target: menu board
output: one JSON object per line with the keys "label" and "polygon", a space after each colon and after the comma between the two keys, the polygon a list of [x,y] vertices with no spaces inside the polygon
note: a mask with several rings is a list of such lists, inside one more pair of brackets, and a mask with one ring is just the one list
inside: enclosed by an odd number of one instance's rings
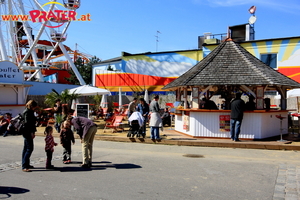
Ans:
{"label": "menu board", "polygon": [[76,116],[78,117],[82,117],[89,118],[89,104],[76,104]]}

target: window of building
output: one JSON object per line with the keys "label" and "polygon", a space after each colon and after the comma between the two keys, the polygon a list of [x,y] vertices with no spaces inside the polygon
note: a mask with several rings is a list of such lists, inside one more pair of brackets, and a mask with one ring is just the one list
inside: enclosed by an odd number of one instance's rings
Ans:
{"label": "window of building", "polygon": [[261,54],[261,61],[265,63],[267,65],[273,68],[273,69],[277,69],[277,54]]}

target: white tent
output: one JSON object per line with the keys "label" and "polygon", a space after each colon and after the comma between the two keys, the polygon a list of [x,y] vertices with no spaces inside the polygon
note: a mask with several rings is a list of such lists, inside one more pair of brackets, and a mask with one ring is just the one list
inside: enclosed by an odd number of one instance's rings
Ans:
{"label": "white tent", "polygon": [[108,90],[95,87],[87,85],[82,85],[84,86],[77,87],[69,90],[70,93],[80,94],[80,96],[86,96],[97,95],[97,94],[99,95],[110,94],[110,91]]}
{"label": "white tent", "polygon": [[123,107],[122,106],[122,89],[123,88],[119,87],[119,108]]}
{"label": "white tent", "polygon": [[107,96],[105,93],[103,96],[102,94],[102,97],[100,105],[102,108],[107,108],[108,107]]}
{"label": "white tent", "polygon": [[147,88],[145,91],[144,99],[147,104],[149,104],[149,96]]}
{"label": "white tent", "polygon": [[[299,103],[299,100],[298,100],[300,96],[300,88],[295,88],[297,89],[292,89],[287,91],[287,98],[295,98],[296,96],[295,102],[296,100],[296,104],[297,112],[299,112],[300,110],[298,101]],[[276,99],[281,99],[281,95],[279,95],[281,94],[277,95],[273,98]],[[293,100],[292,102],[294,102]],[[293,108],[294,110],[294,107]]]}
{"label": "white tent", "polygon": [[294,89],[287,91],[287,98],[296,97],[300,97],[300,89],[298,88],[296,89]]}

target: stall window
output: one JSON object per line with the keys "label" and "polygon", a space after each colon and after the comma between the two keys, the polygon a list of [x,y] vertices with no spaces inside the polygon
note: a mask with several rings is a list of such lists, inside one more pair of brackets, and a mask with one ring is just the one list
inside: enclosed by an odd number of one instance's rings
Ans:
{"label": "stall window", "polygon": [[273,68],[273,69],[277,69],[277,54],[261,54],[261,61],[265,63],[267,65]]}

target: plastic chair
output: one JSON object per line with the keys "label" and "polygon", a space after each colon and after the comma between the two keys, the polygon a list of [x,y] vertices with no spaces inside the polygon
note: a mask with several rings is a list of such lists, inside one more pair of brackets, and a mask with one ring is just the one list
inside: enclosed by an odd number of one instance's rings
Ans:
{"label": "plastic chair", "polygon": [[117,132],[118,130],[118,129],[123,131],[124,129],[122,125],[123,125],[122,122],[124,117],[122,116],[116,116],[112,122],[113,123],[107,123],[104,128],[103,133],[105,133],[105,129],[110,128],[114,131],[111,132]]}

